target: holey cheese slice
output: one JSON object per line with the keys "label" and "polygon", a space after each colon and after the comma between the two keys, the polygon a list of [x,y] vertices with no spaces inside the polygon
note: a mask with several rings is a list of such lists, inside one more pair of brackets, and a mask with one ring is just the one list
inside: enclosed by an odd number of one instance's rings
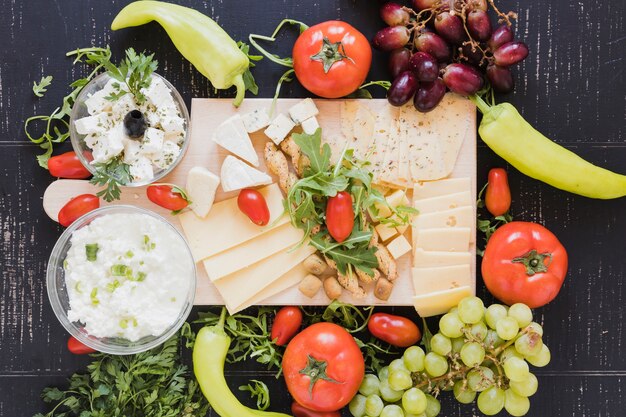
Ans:
{"label": "holey cheese slice", "polygon": [[237,114],[229,118],[219,125],[213,133],[212,140],[220,146],[250,163],[254,166],[259,166],[258,156],[253,146],[243,121],[240,115]]}
{"label": "holey cheese slice", "polygon": [[467,286],[463,286],[457,288],[430,293],[422,295],[417,295],[413,297],[413,303],[416,310],[421,317],[428,317],[443,314],[447,312],[453,307],[454,307],[464,298],[475,294],[471,287]]}
{"label": "holey cheese slice", "polygon": [[465,206],[447,210],[424,214],[420,214],[414,217],[412,225],[419,230],[433,228],[443,228],[448,227],[453,228],[464,227],[468,228],[473,227],[476,221],[474,217],[472,206]]}
{"label": "holey cheese slice", "polygon": [[440,196],[421,199],[416,199],[414,202],[414,208],[418,210],[420,214],[432,213],[456,208],[464,206],[471,206],[473,203],[470,190],[467,191]]}
{"label": "holey cheese slice", "polygon": [[427,251],[467,252],[469,248],[471,233],[471,229],[467,227],[451,228],[446,228],[420,229],[414,227],[413,232],[414,248],[421,248]]}
{"label": "holey cheese slice", "polygon": [[432,267],[418,267],[412,268],[412,274],[414,290],[417,295],[430,293],[465,286],[472,286],[471,268],[469,264],[446,266]]}

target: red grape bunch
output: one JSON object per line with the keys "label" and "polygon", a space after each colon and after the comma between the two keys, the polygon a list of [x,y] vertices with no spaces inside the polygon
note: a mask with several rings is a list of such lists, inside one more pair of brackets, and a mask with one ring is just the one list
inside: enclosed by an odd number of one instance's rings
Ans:
{"label": "red grape bunch", "polygon": [[[475,94],[485,87],[486,79],[495,91],[505,93],[513,90],[514,82],[510,67],[522,61],[528,54],[528,45],[514,39],[511,21],[518,16],[513,12],[503,13],[496,6],[493,0],[412,0],[412,7],[406,7],[394,2],[384,3],[380,10],[381,17],[388,26],[377,32],[373,40],[374,48],[389,52],[389,68],[393,81],[387,95],[389,102],[395,106],[403,105],[413,98],[414,105],[420,112],[428,112],[438,105],[447,90],[466,96]],[[498,25],[494,30],[488,12],[490,8],[498,17]]]}

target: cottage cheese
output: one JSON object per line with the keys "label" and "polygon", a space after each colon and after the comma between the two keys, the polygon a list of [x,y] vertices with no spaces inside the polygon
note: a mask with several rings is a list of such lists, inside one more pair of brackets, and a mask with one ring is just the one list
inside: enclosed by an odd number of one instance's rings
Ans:
{"label": "cottage cheese", "polygon": [[146,336],[158,336],[165,332],[177,319],[186,302],[193,271],[193,262],[180,235],[151,216],[143,214],[109,214],[95,219],[89,224],[74,232],[70,240],[71,245],[64,263],[66,285],[70,303],[68,318],[72,321],[83,323],[88,334],[98,337],[122,337],[134,342]]}

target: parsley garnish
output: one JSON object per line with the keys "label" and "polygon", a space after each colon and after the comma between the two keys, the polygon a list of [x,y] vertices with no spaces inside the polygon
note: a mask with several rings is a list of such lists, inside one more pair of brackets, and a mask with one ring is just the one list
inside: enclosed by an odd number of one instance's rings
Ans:
{"label": "parsley garnish", "polygon": [[[146,98],[140,89],[149,87],[152,80],[152,73],[158,68],[158,61],[153,59],[154,54],[147,55],[144,53],[137,54],[133,48],[126,49],[125,57],[117,67],[111,64],[107,66],[107,74],[119,82],[127,85],[129,91],[134,97],[137,104],[141,104],[145,102]],[[124,95],[121,91],[115,96],[110,96],[106,98],[114,101]]]}
{"label": "parsley garnish", "polygon": [[239,391],[246,391],[250,392],[250,398],[256,398],[256,402],[258,410],[265,411],[270,405],[270,399],[269,390],[266,384],[260,380],[252,379],[249,384],[239,386]]}
{"label": "parsley garnish", "polygon": [[47,88],[51,85],[53,78],[52,76],[43,76],[39,82],[40,83],[34,82],[33,81],[33,85],[32,89],[35,96],[39,97],[43,97],[44,93],[47,92]]}
{"label": "parsley garnish", "polygon": [[97,193],[97,197],[102,197],[105,201],[110,202],[119,199],[121,194],[120,184],[122,186],[127,184],[132,181],[129,164],[124,163],[119,157],[111,160],[106,163],[93,164],[96,168],[96,172],[91,179],[90,182],[92,184],[106,187]]}

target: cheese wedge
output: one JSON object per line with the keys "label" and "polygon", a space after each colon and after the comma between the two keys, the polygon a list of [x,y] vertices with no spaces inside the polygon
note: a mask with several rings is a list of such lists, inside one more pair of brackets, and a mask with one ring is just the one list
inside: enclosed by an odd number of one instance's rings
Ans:
{"label": "cheese wedge", "polygon": [[423,295],[417,295],[413,297],[413,303],[416,310],[421,317],[428,317],[447,313],[451,308],[456,306],[463,298],[473,295],[474,293],[473,289],[467,286],[436,292]]}
{"label": "cheese wedge", "polygon": [[445,228],[419,229],[414,227],[413,230],[414,247],[423,249],[427,251],[467,252],[469,248],[471,232],[470,228],[463,227],[451,228]]}
{"label": "cheese wedge", "polygon": [[237,114],[226,120],[216,128],[212,136],[212,140],[220,146],[248,162],[254,166],[259,166],[258,155],[254,149],[250,138],[241,117]]}
{"label": "cheese wedge", "polygon": [[414,184],[413,197],[415,200],[446,195],[449,194],[463,192],[470,190],[471,192],[471,179],[467,177],[463,178],[451,178],[434,181],[430,181],[418,182]]}
{"label": "cheese wedge", "polygon": [[250,133],[256,132],[268,126],[270,123],[268,112],[266,109],[256,109],[253,111],[245,114],[241,116],[244,126],[247,132]]}
{"label": "cheese wedge", "polygon": [[425,294],[465,286],[472,286],[472,281],[471,272],[469,263],[461,265],[446,266],[432,267],[418,267],[412,268],[412,274],[414,290],[416,295]]}
{"label": "cheese wedge", "polygon": [[190,207],[197,216],[204,218],[209,212],[213,204],[216,192],[220,182],[220,178],[204,167],[197,166],[190,169],[187,175],[186,190],[191,202]]}
{"label": "cheese wedge", "polygon": [[432,213],[442,211],[464,206],[471,206],[473,202],[472,201],[471,192],[468,190],[462,192],[421,199],[416,199],[413,204],[414,208],[418,210],[420,214]]}
{"label": "cheese wedge", "polygon": [[434,251],[426,251],[421,248],[415,248],[413,256],[413,265],[416,267],[432,267],[456,265],[467,264],[471,264],[471,259],[472,257],[470,252],[456,252]]}
{"label": "cheese wedge", "polygon": [[227,192],[272,183],[272,178],[268,175],[256,169],[251,167],[242,161],[230,155],[227,156],[223,162],[221,170],[222,189]]}
{"label": "cheese wedge", "polygon": [[412,223],[414,227],[420,230],[432,228],[443,228],[448,227],[452,228],[465,227],[474,227],[476,221],[473,212],[473,207],[469,206],[465,206],[452,209],[432,213],[422,214],[415,216]]}

